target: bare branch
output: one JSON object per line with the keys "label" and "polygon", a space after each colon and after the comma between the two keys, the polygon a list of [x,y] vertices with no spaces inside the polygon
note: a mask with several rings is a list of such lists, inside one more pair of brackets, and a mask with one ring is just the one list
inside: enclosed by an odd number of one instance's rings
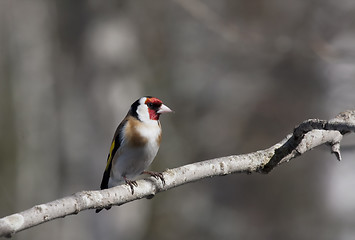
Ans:
{"label": "bare branch", "polygon": [[47,203],[35,206],[27,210],[0,219],[0,236],[10,236],[15,233],[57,218],[79,213],[81,211],[89,209],[102,208],[114,205],[121,205],[131,201],[143,198],[151,198],[156,194],[184,184],[200,180],[208,177],[226,175],[234,173],[253,172],[258,172],[267,173],[280,164],[288,161],[322,144],[330,144],[331,148],[331,152],[335,154],[338,160],[341,160],[340,147],[340,143],[344,134],[352,132],[355,132],[355,110],[340,113],[336,118],[328,121],[315,119],[308,120],[302,123],[294,130],[293,134],[288,135],[284,140],[267,149],[243,155],[235,155],[208,160],[187,165],[178,168],[166,170],[163,174],[165,181],[164,187],[160,180],[154,179],[153,177],[137,181],[138,184],[132,196],[129,186],[123,185],[100,191],[84,191],[76,193],[70,196]]}

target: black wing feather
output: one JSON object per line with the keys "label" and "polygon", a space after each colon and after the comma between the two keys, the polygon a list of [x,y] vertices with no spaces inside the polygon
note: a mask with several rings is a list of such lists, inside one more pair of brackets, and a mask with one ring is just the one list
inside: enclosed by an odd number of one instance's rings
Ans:
{"label": "black wing feather", "polygon": [[[110,151],[107,158],[107,165],[105,171],[104,170],[102,181],[100,187],[102,189],[106,189],[108,188],[108,184],[112,167],[112,163],[114,158],[117,151],[121,145],[122,139],[122,129],[126,122],[127,122],[126,117],[120,124],[117,128],[113,139],[111,145]],[[112,149],[112,147],[113,143],[114,145]]]}

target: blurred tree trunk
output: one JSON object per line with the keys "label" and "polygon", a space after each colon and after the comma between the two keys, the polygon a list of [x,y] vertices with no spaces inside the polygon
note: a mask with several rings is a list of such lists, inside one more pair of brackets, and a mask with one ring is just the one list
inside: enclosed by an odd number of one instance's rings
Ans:
{"label": "blurred tree trunk", "polygon": [[2,2],[0,4],[0,33],[8,33],[6,34],[0,34],[0,115],[0,191],[2,196],[0,199],[0,208],[1,216],[6,215],[17,210],[14,198],[16,198],[16,181],[14,181],[14,176],[16,176],[16,160],[17,154],[16,139],[15,116],[15,112],[12,92],[11,77],[13,73],[13,57],[11,54],[10,45],[11,45],[8,26],[7,24],[9,20],[6,10],[6,4]]}

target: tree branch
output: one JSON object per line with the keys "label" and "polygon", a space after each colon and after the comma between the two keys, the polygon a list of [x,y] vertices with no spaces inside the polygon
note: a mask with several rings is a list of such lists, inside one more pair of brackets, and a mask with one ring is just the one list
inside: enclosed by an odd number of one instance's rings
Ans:
{"label": "tree branch", "polygon": [[78,213],[83,210],[108,207],[114,205],[121,205],[131,201],[143,198],[151,198],[156,194],[184,184],[200,180],[208,177],[226,175],[234,173],[253,172],[267,173],[280,164],[288,161],[322,144],[330,144],[331,148],[331,152],[335,154],[338,160],[341,160],[340,145],[343,135],[351,132],[355,132],[355,109],[341,113],[335,118],[329,121],[314,119],[305,121],[295,128],[293,134],[288,135],[284,140],[267,149],[247,154],[223,157],[195,163],[172,169],[166,170],[163,174],[165,181],[164,187],[159,179],[149,178],[137,181],[138,184],[132,196],[130,188],[126,185],[122,185],[112,188],[100,191],[83,191],[45,204],[37,205],[27,210],[0,219],[0,236],[10,236],[15,233],[35,226],[54,219]]}

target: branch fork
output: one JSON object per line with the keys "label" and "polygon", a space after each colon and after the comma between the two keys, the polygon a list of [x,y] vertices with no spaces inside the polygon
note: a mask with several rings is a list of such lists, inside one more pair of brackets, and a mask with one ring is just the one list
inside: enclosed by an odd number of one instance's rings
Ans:
{"label": "branch fork", "polygon": [[104,208],[108,208],[114,205],[118,206],[142,198],[151,198],[156,194],[162,191],[166,191],[172,188],[209,177],[226,175],[234,173],[250,173],[255,172],[268,173],[281,163],[287,162],[322,144],[328,144],[338,160],[341,160],[340,145],[343,135],[355,132],[355,110],[350,110],[341,113],[329,121],[316,119],[306,120],[294,129],[293,133],[289,135],[284,139],[270,148],[247,154],[228,156],[195,163],[172,169],[167,170],[160,175],[166,181],[164,185],[160,179],[153,176],[149,178],[137,181],[137,185],[133,195],[128,185],[122,185],[112,188],[99,191],[83,191],[48,203],[35,206],[27,210],[4,217],[0,219],[0,237],[5,236],[9,237],[18,232],[52,220],[70,215],[77,214],[83,210]]}

